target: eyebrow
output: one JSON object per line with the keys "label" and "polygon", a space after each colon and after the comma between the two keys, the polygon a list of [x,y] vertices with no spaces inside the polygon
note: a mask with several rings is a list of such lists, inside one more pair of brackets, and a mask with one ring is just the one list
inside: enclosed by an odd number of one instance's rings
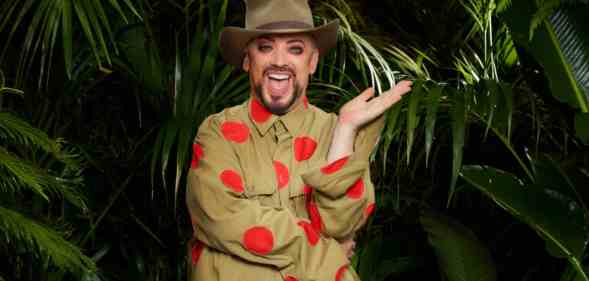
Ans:
{"label": "eyebrow", "polygon": [[[266,36],[259,36],[256,41],[260,41],[267,40],[265,41],[275,42],[275,41],[272,37]],[[295,39],[291,39],[287,41],[288,44],[295,43],[300,43],[304,45],[306,45],[305,44],[304,40],[296,38]]]}

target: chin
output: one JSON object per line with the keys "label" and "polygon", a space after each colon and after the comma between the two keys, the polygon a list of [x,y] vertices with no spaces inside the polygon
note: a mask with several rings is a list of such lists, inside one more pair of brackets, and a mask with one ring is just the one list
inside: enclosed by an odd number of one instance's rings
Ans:
{"label": "chin", "polygon": [[270,112],[276,115],[281,115],[286,114],[289,110],[291,106],[292,103],[291,100],[286,101],[288,102],[280,103],[266,103],[265,101],[265,105]]}
{"label": "chin", "polygon": [[272,101],[271,96],[266,90],[262,91],[262,87],[259,84],[255,89],[255,93],[257,97],[262,103],[265,108],[270,112],[275,115],[283,115],[289,112],[298,99],[302,94],[302,93],[296,85],[293,89],[290,89],[289,93],[284,96],[277,101]]}

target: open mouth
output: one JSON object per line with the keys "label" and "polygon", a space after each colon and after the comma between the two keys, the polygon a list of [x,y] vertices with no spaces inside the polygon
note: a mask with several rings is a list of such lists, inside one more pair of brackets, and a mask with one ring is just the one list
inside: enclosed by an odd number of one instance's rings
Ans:
{"label": "open mouth", "polygon": [[290,87],[291,81],[293,76],[291,73],[279,72],[268,72],[266,76],[267,80],[267,89],[269,93],[272,98],[279,98],[284,96],[288,94]]}

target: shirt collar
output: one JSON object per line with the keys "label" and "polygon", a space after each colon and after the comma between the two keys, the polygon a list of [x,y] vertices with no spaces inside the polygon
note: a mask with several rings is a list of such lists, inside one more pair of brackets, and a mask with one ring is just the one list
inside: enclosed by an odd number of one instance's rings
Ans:
{"label": "shirt collar", "polygon": [[303,96],[302,100],[289,112],[282,116],[278,116],[271,113],[254,97],[250,97],[248,104],[248,114],[249,118],[256,128],[256,129],[261,136],[265,135],[277,120],[281,120],[288,132],[292,135],[298,135],[305,116],[310,113],[309,104],[306,96]]}

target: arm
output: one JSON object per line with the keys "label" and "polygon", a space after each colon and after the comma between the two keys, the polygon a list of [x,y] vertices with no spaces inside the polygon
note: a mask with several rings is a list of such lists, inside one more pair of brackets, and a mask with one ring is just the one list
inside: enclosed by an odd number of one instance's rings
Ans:
{"label": "arm", "polygon": [[[344,105],[340,111],[339,117],[335,127],[327,159],[328,164],[320,169],[315,169],[303,175],[304,182],[315,189],[308,207],[312,219],[320,219],[313,225],[320,225],[322,233],[340,240],[346,240],[351,238],[356,230],[362,226],[374,208],[374,189],[370,178],[368,158],[376,142],[384,123],[383,113],[394,104],[406,93],[410,90],[411,82],[403,80],[392,89],[375,98],[372,88],[365,91],[357,97]],[[330,173],[322,172],[334,167],[339,167]]]}
{"label": "arm", "polygon": [[332,239],[320,237],[314,230],[287,210],[261,206],[257,201],[248,199],[242,180],[243,176],[238,159],[232,145],[220,134],[219,123],[214,119],[208,119],[201,125],[197,139],[201,149],[200,156],[188,174],[187,204],[193,220],[196,237],[208,246],[228,254],[233,255],[248,261],[275,267],[285,275],[292,275],[304,280],[332,280],[339,268],[348,262],[338,242]]}

